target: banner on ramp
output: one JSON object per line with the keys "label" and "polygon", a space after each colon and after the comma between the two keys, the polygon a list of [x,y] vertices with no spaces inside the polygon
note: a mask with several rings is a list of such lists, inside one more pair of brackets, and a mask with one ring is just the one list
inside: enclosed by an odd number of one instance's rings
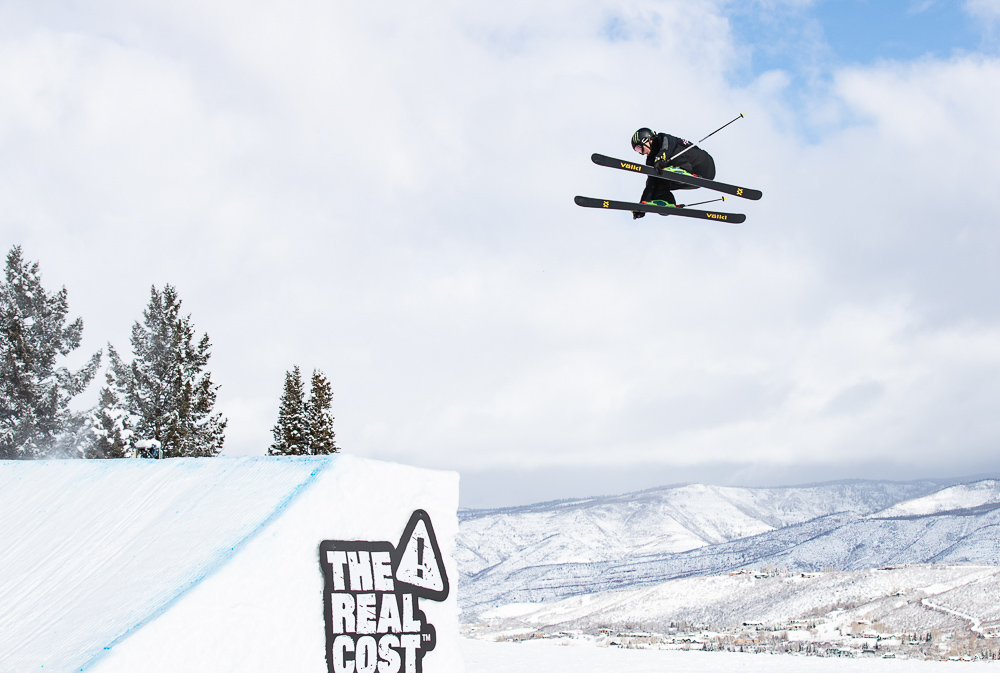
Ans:
{"label": "banner on ramp", "polygon": [[449,583],[429,515],[423,510],[415,510],[411,516],[397,545],[384,541],[323,541],[320,546],[320,562],[325,578],[324,603],[326,631],[326,655],[329,673],[422,673],[422,658],[436,643],[436,631],[419,608],[418,597],[443,602],[449,594]]}

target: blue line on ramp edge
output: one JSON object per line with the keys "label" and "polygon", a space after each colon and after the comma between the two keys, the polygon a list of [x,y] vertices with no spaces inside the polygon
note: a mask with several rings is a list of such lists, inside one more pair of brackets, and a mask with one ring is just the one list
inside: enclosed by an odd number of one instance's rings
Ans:
{"label": "blue line on ramp edge", "polygon": [[324,461],[322,465],[317,467],[276,506],[270,515],[253,530],[228,550],[223,550],[205,572],[181,589],[158,608],[106,645],[78,670],[82,672],[101,660],[119,643],[162,614],[192,589],[221,568],[244,547],[279,517],[288,506],[309,486],[314,482],[319,474],[334,461]]}

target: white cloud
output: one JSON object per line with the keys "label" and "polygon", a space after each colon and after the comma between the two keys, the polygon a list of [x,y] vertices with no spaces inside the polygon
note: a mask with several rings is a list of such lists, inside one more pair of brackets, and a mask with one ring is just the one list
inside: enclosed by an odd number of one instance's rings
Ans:
{"label": "white cloud", "polygon": [[[827,136],[807,144],[781,94],[791,83],[779,72],[733,84],[739,57],[724,17],[711,3],[575,2],[333,4],[301,0],[284,3],[98,3],[85,12],[8,5],[0,58],[1,226],[9,243],[22,243],[51,284],[67,284],[73,312],[84,316],[89,350],[110,339],[121,351],[154,283],[174,282],[199,328],[210,332],[232,453],[260,453],[267,447],[285,369],[321,367],[333,381],[339,441],[355,453],[461,468],[505,465],[690,463],[747,459],[792,464],[911,453],[917,461],[946,449],[973,467],[1000,434],[988,411],[996,403],[997,329],[993,184],[998,171],[992,113],[1000,64],[981,57],[839,71],[830,97],[810,102],[826,117]],[[642,182],[589,164],[590,152],[629,156],[627,139],[638,125],[699,138],[740,111],[749,116],[710,142],[722,178],[763,188],[761,203],[726,202],[750,215],[746,227],[732,227],[580,210],[571,203],[574,194],[635,198]]]}
{"label": "white cloud", "polygon": [[910,6],[908,7],[907,12],[911,14],[918,14],[927,10],[936,4],[936,0],[911,0]]}
{"label": "white cloud", "polygon": [[1000,1],[996,0],[965,0],[963,7],[965,11],[979,18],[991,21],[996,20],[1000,15]]}

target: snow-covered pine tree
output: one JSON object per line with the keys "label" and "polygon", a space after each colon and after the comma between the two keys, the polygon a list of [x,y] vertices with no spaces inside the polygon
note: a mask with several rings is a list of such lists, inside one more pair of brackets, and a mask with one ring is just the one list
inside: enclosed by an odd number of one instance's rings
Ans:
{"label": "snow-covered pine tree", "polygon": [[167,283],[161,293],[153,285],[149,304],[143,312],[143,322],[135,322],[132,331],[133,362],[126,364],[111,347],[109,353],[118,388],[130,413],[136,417],[134,440],[155,440],[160,443],[164,457],[215,456],[222,449],[227,421],[219,414],[213,414],[218,386],[212,384],[210,373],[205,370],[210,354],[210,342],[207,333],[196,343],[190,316],[180,317],[181,302],[174,287]]}
{"label": "snow-covered pine tree", "polygon": [[309,423],[304,396],[304,389],[299,366],[294,366],[292,370],[286,373],[283,393],[280,400],[278,419],[272,431],[274,441],[268,450],[268,455],[308,455],[310,443]]}
{"label": "snow-covered pine tree", "polygon": [[211,343],[207,334],[202,335],[201,339],[195,344],[195,334],[189,315],[177,323],[177,338],[179,358],[177,376],[178,406],[174,424],[170,426],[163,442],[164,456],[168,445],[176,446],[177,455],[192,456],[215,456],[221,451],[224,440],[224,432],[227,422],[220,413],[213,415],[218,385],[213,385],[210,373],[206,371],[202,374],[209,360]]}
{"label": "snow-covered pine tree", "polygon": [[[106,369],[106,383],[101,389],[97,406],[91,413],[89,421],[91,440],[83,445],[81,453],[84,458],[123,458],[135,455],[131,418],[119,393],[118,386],[113,367]],[[113,351],[109,344],[109,352]]]}
{"label": "snow-covered pine tree", "polygon": [[67,442],[60,441],[62,433],[80,426],[78,415],[69,410],[70,400],[86,388],[100,366],[100,350],[76,373],[64,367],[56,367],[56,360],[78,348],[82,338],[83,324],[80,318],[66,325],[68,309],[66,288],[50,295],[42,287],[38,263],[25,261],[20,246],[14,246],[8,253],[4,278],[0,285],[0,452],[0,459],[33,458],[58,455]]}
{"label": "snow-covered pine tree", "polygon": [[335,443],[335,434],[333,428],[334,419],[331,413],[332,398],[333,394],[331,385],[321,371],[315,369],[312,374],[309,399],[306,405],[306,411],[309,423],[310,443],[310,455],[322,455],[340,452]]}

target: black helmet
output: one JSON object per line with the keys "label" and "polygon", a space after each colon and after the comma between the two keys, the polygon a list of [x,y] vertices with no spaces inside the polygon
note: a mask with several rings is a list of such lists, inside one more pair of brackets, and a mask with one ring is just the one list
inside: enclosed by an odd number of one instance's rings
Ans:
{"label": "black helmet", "polygon": [[639,129],[633,134],[631,142],[633,150],[634,149],[648,140],[652,140],[655,135],[651,129],[644,127]]}

